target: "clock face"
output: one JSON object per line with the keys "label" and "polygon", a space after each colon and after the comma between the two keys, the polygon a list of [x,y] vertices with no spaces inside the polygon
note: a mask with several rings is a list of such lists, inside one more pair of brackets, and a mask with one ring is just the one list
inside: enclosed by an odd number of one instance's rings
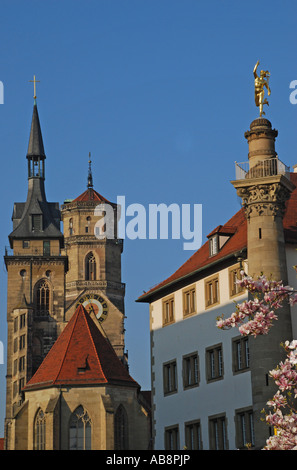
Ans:
{"label": "clock face", "polygon": [[108,307],[107,303],[104,298],[99,295],[95,294],[86,294],[78,300],[77,305],[76,303],[76,308],[80,305],[82,304],[83,306],[89,314],[93,312],[99,322],[103,322],[106,318],[108,314]]}

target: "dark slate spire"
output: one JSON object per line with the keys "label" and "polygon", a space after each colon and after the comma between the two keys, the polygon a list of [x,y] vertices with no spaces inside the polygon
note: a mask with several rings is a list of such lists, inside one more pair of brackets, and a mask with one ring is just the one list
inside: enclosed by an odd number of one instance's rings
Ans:
{"label": "dark slate spire", "polygon": [[91,153],[89,153],[89,161],[88,178],[88,182],[87,187],[89,188],[93,188],[93,180],[91,166]]}
{"label": "dark slate spire", "polygon": [[20,239],[27,240],[34,239],[59,239],[61,247],[63,243],[63,236],[60,230],[60,215],[59,204],[48,202],[46,198],[44,183],[45,175],[44,171],[45,155],[41,130],[36,101],[36,96],[34,96],[33,114],[32,119],[27,156],[28,164],[28,188],[27,199],[25,203],[15,203],[12,217],[13,223],[13,231],[9,236],[10,244],[13,248],[13,239]]}
{"label": "dark slate spire", "polygon": [[39,157],[43,159],[46,158],[44,150],[43,140],[41,130],[38,112],[37,107],[36,101],[35,99],[33,110],[33,112],[29,142],[27,154],[27,158],[29,159],[33,157]]}

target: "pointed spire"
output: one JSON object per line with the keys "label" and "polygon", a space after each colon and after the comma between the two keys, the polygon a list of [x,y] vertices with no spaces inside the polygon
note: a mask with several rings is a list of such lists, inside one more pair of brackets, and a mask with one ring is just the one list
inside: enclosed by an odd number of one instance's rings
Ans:
{"label": "pointed spire", "polygon": [[37,106],[36,102],[34,102],[32,120],[30,133],[28,149],[27,154],[27,158],[36,157],[41,157],[42,160],[46,158],[44,150],[43,140],[41,130]]}
{"label": "pointed spire", "polygon": [[88,177],[88,181],[87,188],[93,188],[93,180],[91,166],[91,154],[89,151],[89,160],[88,164],[89,162]]}

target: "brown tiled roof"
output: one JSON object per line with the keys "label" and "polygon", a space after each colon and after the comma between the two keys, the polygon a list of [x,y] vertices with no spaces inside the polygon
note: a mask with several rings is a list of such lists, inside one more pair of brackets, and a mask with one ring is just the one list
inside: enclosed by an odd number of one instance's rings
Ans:
{"label": "brown tiled roof", "polygon": [[0,438],[0,450],[4,450],[4,438]]}
{"label": "brown tiled roof", "polygon": [[89,201],[102,202],[109,202],[109,201],[96,191],[92,188],[88,188],[88,189],[72,201],[73,202],[85,202]]}
{"label": "brown tiled roof", "polygon": [[[242,250],[247,249],[247,224],[244,209],[242,208],[224,225],[217,226],[208,236],[209,238],[216,233],[223,235],[230,235],[229,239],[215,256],[210,256],[208,241],[197,251],[175,272],[168,278],[152,288],[147,292],[141,295],[137,300],[139,302],[148,302],[161,291],[166,288],[204,268],[208,267],[214,263],[221,261],[230,255],[234,254]],[[290,179],[296,187],[291,194],[290,198],[287,202],[286,212],[283,220],[285,239],[287,243],[297,243],[297,173],[290,173]]]}
{"label": "brown tiled roof", "polygon": [[96,325],[84,308],[80,305],[36,372],[23,389],[26,390],[36,389],[53,386],[66,385],[80,385],[113,384],[133,386],[138,387],[138,385],[129,374],[126,368],[117,356],[114,350],[108,341],[101,333]]}

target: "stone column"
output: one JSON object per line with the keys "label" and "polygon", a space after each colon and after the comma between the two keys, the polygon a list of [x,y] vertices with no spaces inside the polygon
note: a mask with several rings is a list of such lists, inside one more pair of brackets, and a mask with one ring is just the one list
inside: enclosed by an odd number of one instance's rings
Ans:
{"label": "stone column", "polygon": [[[245,133],[249,146],[249,169],[244,180],[231,181],[241,199],[246,212],[247,222],[248,267],[248,274],[255,279],[262,273],[275,280],[282,280],[286,286],[287,280],[287,270],[283,224],[283,217],[285,210],[285,203],[289,199],[294,186],[285,174],[281,174],[275,149],[274,142],[278,131],[271,129],[271,124],[267,119],[259,118],[251,123],[249,131]],[[270,434],[268,425],[260,419],[266,416],[260,412],[266,405],[267,401],[273,396],[276,390],[273,380],[269,378],[269,371],[276,367],[283,357],[283,350],[280,344],[285,341],[292,339],[290,306],[286,305],[277,312],[279,319],[267,335],[250,338],[250,357],[255,433],[256,448],[262,448]]]}

